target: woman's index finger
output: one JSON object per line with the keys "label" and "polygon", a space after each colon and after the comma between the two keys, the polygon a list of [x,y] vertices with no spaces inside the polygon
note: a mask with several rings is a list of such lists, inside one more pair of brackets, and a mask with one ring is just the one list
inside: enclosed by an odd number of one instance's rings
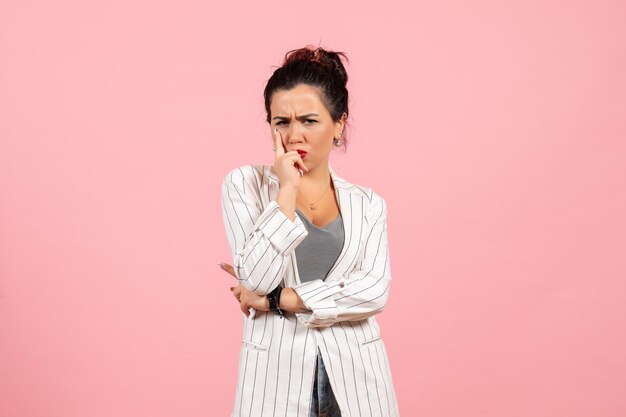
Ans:
{"label": "woman's index finger", "polygon": [[274,128],[274,140],[275,152],[276,156],[284,155],[285,151],[282,140],[282,135],[278,130],[277,128]]}

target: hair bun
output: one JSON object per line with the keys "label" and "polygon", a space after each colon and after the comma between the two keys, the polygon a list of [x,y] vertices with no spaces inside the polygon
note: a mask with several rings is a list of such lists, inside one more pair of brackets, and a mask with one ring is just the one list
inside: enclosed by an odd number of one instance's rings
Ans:
{"label": "hair bun", "polygon": [[308,45],[305,47],[289,51],[285,55],[283,66],[290,64],[304,61],[318,64],[338,74],[343,82],[344,86],[347,82],[348,78],[347,72],[341,60],[341,55],[349,62],[345,53],[326,50],[320,47],[315,47]]}

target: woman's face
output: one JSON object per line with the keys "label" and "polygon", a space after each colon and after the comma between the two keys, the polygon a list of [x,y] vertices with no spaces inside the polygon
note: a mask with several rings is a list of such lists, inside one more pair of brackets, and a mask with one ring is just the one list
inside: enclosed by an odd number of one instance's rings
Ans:
{"label": "woman's face", "polygon": [[339,136],[343,130],[345,123],[345,115],[340,121],[335,123],[321,99],[319,90],[306,84],[300,84],[290,90],[280,90],[275,92],[272,97],[270,107],[272,134],[275,127],[281,133],[284,146],[287,152],[300,148],[308,153],[303,159],[304,164],[310,170],[323,164],[328,164],[328,158],[333,145],[334,138]]}

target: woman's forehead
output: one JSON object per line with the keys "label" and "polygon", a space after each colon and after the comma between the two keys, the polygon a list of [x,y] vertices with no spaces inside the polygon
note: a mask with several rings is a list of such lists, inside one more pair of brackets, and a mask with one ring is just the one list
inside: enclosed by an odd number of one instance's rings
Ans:
{"label": "woman's forehead", "polygon": [[284,113],[299,116],[309,113],[317,113],[319,116],[325,110],[324,105],[316,91],[312,89],[307,90],[295,89],[289,90],[277,91],[272,98],[271,108],[274,114]]}

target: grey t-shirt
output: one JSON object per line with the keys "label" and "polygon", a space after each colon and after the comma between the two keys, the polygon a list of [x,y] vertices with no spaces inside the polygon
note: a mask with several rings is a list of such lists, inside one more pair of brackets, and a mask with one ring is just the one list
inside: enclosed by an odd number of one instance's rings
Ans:
{"label": "grey t-shirt", "polygon": [[331,222],[323,227],[319,227],[311,223],[306,216],[296,207],[297,214],[299,214],[308,231],[307,237],[297,246],[295,250],[299,274],[301,282],[307,282],[316,279],[320,279],[324,280],[337,259],[343,247],[345,236],[341,213]]}

